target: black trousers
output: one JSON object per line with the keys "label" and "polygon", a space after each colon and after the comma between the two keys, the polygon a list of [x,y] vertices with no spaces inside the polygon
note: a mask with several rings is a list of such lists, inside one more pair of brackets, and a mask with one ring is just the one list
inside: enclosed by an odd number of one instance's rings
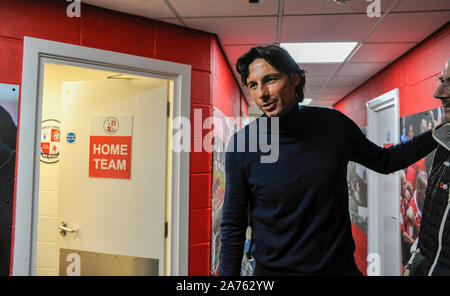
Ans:
{"label": "black trousers", "polygon": [[257,263],[255,267],[254,276],[363,276],[363,275],[354,262],[350,263],[348,267],[343,269],[332,269],[319,273],[310,273],[288,272],[277,269],[278,270],[271,270],[263,267]]}

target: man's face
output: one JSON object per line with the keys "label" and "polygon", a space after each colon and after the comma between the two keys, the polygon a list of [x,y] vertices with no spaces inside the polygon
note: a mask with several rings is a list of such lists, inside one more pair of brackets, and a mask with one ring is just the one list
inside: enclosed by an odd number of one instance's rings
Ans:
{"label": "man's face", "polygon": [[448,60],[445,67],[443,71],[439,77],[440,82],[438,87],[433,95],[435,98],[440,99],[443,107],[444,116],[444,120],[448,122],[450,122],[450,70],[449,68],[450,60]]}
{"label": "man's face", "polygon": [[295,95],[295,87],[299,84],[300,80],[299,75],[293,74],[288,75],[288,74],[281,72],[272,66],[262,58],[257,58],[249,66],[249,75],[247,79],[247,84],[250,94],[258,107],[261,110],[265,113],[267,117],[279,116],[288,112],[297,102]]}

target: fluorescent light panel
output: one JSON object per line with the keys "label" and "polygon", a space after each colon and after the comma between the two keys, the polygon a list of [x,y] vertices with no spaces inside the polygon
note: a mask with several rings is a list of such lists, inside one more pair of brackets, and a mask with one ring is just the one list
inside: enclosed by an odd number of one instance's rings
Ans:
{"label": "fluorescent light panel", "polygon": [[321,43],[281,43],[280,46],[288,51],[297,63],[332,63],[343,62],[355,47],[357,44],[357,42],[325,42]]}

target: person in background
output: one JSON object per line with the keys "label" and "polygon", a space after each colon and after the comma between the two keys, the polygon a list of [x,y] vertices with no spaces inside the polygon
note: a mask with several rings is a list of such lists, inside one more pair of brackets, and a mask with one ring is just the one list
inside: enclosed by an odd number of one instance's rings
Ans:
{"label": "person in background", "polygon": [[420,133],[426,132],[424,131],[427,131],[427,126],[428,128],[427,122],[428,121],[424,118],[423,117],[420,123],[420,129],[419,127]]}
{"label": "person in background", "polygon": [[435,154],[431,171],[428,178],[426,193],[426,197],[423,204],[419,236],[415,243],[411,248],[412,256],[406,267],[408,273],[413,276],[438,275],[450,276],[450,194],[449,190],[450,184],[450,123],[450,81],[450,60],[449,58],[442,72],[437,78],[437,88],[433,95],[437,99],[441,101],[446,124],[436,131],[433,136],[439,144]]}
{"label": "person in background", "polygon": [[413,138],[414,136],[414,129],[412,124],[410,124],[408,129],[408,133],[407,138],[409,140]]}
{"label": "person in background", "polygon": [[406,176],[404,170],[400,170],[401,186],[401,197],[400,210],[401,214],[400,219],[401,217],[400,224],[401,228],[402,244],[401,242],[402,248],[402,264],[406,265],[410,258],[410,253],[409,251],[412,245],[414,244],[415,240],[411,234],[410,236],[410,231],[408,221],[407,213],[413,192],[412,185],[407,181]]}
{"label": "person in background", "polygon": [[5,276],[9,275],[10,267],[10,262],[12,226],[12,218],[14,191],[15,159],[17,129],[9,113],[0,105],[0,276]]}
{"label": "person in background", "polygon": [[[413,210],[419,215],[420,219],[422,217],[422,213],[424,202],[426,195],[427,180],[427,176],[425,172],[424,171],[420,171],[417,177],[416,182],[416,190],[414,194],[414,198],[412,201],[412,205],[415,209]],[[420,221],[418,224],[420,225]]]}
{"label": "person in background", "polygon": [[410,239],[411,237],[411,243],[410,247],[414,244],[416,240],[419,235],[422,216],[422,210],[425,197],[425,192],[427,185],[427,178],[426,173],[421,171],[417,176],[417,180],[416,189],[409,202],[406,211],[406,218],[405,231]]}

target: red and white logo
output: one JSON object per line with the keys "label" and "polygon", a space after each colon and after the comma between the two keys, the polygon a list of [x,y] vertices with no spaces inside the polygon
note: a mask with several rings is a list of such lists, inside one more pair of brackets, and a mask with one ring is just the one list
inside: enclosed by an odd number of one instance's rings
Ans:
{"label": "red and white logo", "polygon": [[43,120],[41,127],[41,143],[40,156],[40,160],[45,163],[55,163],[59,161],[60,152],[59,148],[60,138],[60,122],[56,120]]}
{"label": "red and white logo", "polygon": [[109,117],[105,119],[103,126],[104,131],[109,135],[113,135],[117,133],[119,128],[119,121],[114,117]]}

